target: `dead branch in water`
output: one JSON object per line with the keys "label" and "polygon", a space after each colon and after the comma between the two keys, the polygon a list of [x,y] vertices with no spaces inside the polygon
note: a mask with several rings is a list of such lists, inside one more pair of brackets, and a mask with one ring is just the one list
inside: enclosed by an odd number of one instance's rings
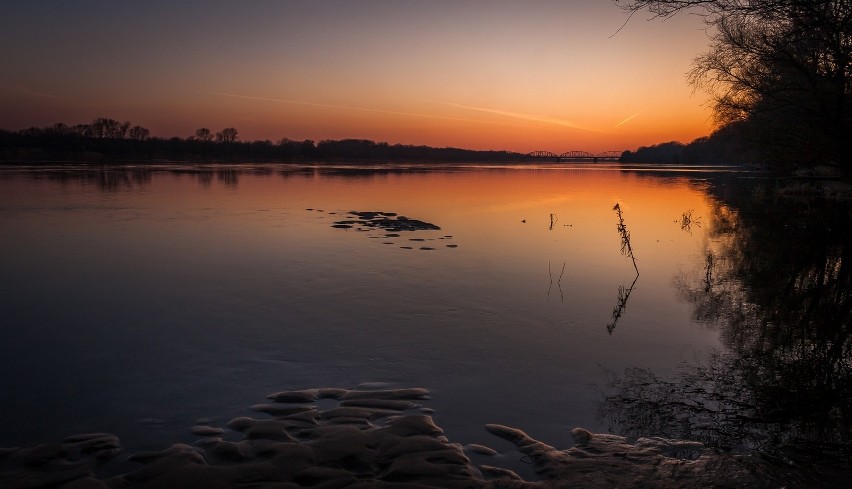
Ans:
{"label": "dead branch in water", "polygon": [[621,254],[630,257],[633,263],[635,269],[638,277],[639,272],[635,257],[630,240],[630,233],[627,229],[623,218],[623,214],[619,203],[616,203],[612,209],[617,213],[618,221],[617,228],[621,238]]}
{"label": "dead branch in water", "polygon": [[[561,281],[567,264],[563,261],[563,266],[561,272],[557,281],[557,284],[559,289],[562,302],[564,302],[564,295],[563,291],[561,287]],[[547,298],[549,299],[550,293],[552,288],[553,280],[551,268],[551,264],[552,263],[548,262],[548,270],[550,281],[548,288],[547,294]]]}
{"label": "dead branch in water", "polygon": [[613,308],[612,317],[612,322],[606,326],[610,335],[616,327],[618,321],[625,311],[629,298],[638,279],[638,271],[637,274],[629,288],[622,285],[619,286],[616,306]]}

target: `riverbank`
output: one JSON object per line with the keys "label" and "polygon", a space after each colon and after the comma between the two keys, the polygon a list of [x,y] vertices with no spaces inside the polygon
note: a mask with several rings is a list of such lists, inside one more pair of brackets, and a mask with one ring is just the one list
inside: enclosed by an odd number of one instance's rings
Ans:
{"label": "riverbank", "polygon": [[[432,418],[433,410],[427,406],[429,391],[420,388],[363,390],[327,388],[271,393],[268,402],[250,407],[258,416],[239,417],[220,427],[202,419],[190,431],[199,439],[193,444],[175,444],[159,452],[136,452],[123,448],[117,436],[101,433],[72,436],[60,442],[22,448],[0,448],[0,485],[7,488],[51,488],[76,489],[201,487],[210,488],[260,488],[293,489],[303,487],[328,488],[596,488],[828,487],[841,479],[823,481],[803,478],[792,465],[768,465],[757,457],[724,454],[696,442],[646,437],[633,441],[615,435],[591,433],[581,428],[572,429],[568,449],[559,449],[533,439],[520,430],[495,423],[484,426],[495,437],[493,447],[452,443]],[[526,480],[506,466],[508,453],[523,454],[522,462],[532,465],[538,480]]]}

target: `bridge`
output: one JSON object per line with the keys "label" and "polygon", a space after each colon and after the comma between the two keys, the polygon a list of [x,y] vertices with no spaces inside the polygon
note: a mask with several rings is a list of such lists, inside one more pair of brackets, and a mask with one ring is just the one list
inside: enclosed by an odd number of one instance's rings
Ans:
{"label": "bridge", "polygon": [[569,151],[564,153],[558,154],[547,151],[534,151],[525,155],[528,159],[532,159],[556,161],[589,161],[593,162],[608,161],[619,161],[622,151],[609,151],[595,154],[584,151]]}

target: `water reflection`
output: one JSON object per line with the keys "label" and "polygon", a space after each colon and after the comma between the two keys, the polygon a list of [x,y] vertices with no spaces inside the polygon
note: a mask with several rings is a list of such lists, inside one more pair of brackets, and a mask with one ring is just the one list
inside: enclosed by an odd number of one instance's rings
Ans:
{"label": "water reflection", "polygon": [[[603,382],[599,365],[611,370],[666,371],[688,356],[721,346],[709,315],[691,316],[700,300],[673,286],[672,277],[684,268],[693,271],[683,282],[707,299],[737,288],[725,249],[739,250],[744,216],[729,197],[711,213],[707,174],[699,182],[680,174],[561,167],[515,168],[471,166],[451,170],[399,167],[375,171],[281,165],[165,165],[145,169],[150,178],[136,178],[133,167],[1,169],[18,177],[0,182],[0,218],[5,232],[0,240],[0,312],[9,327],[0,329],[0,389],[17,403],[0,406],[0,445],[54,439],[56,435],[116,429],[130,445],[156,437],[135,423],[139,419],[183,417],[190,420],[222,410],[223,396],[242,406],[252,404],[260,392],[382,381],[439,388],[443,426],[459,440],[484,443],[483,423],[496,422],[523,428],[556,446],[565,446],[568,426],[604,430],[594,416],[599,395],[587,386]],[[338,228],[339,220],[371,221],[389,210],[443,228],[395,232],[354,223],[353,228]],[[685,208],[715,219],[689,233],[674,224]],[[641,261],[620,255],[621,223]],[[164,429],[155,446],[173,442]],[[621,222],[612,208],[616,201],[623,212]],[[641,263],[642,282],[635,281]]]}
{"label": "water reflection", "polygon": [[639,277],[638,272],[637,274],[628,288],[624,284],[619,285],[617,298],[612,313],[612,319],[610,323],[608,323],[606,327],[609,334],[613,332],[616,327],[618,321],[622,316],[626,309],[628,301]]}
{"label": "water reflection", "polygon": [[[564,275],[566,264],[567,263],[563,262],[562,267],[557,280],[557,286],[559,291],[561,302],[564,302],[564,295],[562,287],[562,279]],[[547,292],[547,300],[549,300],[554,281],[553,280],[553,273],[551,269],[551,265],[548,261],[548,272],[550,281]]]}
{"label": "water reflection", "polygon": [[184,165],[153,165],[89,166],[67,165],[40,167],[18,167],[2,174],[7,178],[18,176],[35,180],[43,180],[59,182],[65,184],[72,182],[87,184],[95,184],[101,191],[110,192],[142,188],[150,185],[154,176],[158,174],[167,174],[179,177],[186,176],[196,179],[202,188],[209,188],[214,180],[219,182],[232,189],[238,188],[240,176],[269,176],[277,173],[285,178],[294,174],[315,174],[314,169],[289,165],[182,164]]}
{"label": "water reflection", "polygon": [[849,330],[852,317],[852,248],[848,234],[852,222],[849,201],[825,196],[804,186],[717,186],[713,191],[719,198],[710,221],[711,234],[703,265],[675,279],[680,295],[692,305],[694,318],[719,332],[726,349],[671,376],[659,375],[648,369],[633,368],[611,378],[611,392],[601,407],[601,414],[613,431],[635,436],[651,434],[700,440],[721,448],[737,451],[756,449],[779,460],[845,466],[852,455],[852,343]]}
{"label": "water reflection", "polygon": [[639,272],[631,241],[630,234],[625,223],[622,210],[620,204],[616,203],[613,208],[616,213],[618,219],[617,228],[621,243],[620,251],[622,255],[630,258],[636,272],[635,277],[628,288],[625,284],[619,285],[617,300],[612,312],[612,321],[606,326],[609,334],[611,335],[615,328],[619,319],[622,317],[626,309],[628,301],[639,277]]}

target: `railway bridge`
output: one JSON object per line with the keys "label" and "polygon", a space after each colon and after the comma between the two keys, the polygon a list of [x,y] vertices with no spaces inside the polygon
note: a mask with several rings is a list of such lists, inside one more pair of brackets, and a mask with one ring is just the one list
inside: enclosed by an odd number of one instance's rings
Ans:
{"label": "railway bridge", "polygon": [[622,151],[609,151],[596,154],[584,151],[570,151],[559,154],[547,151],[534,151],[526,154],[527,159],[538,160],[557,161],[587,161],[595,163],[605,161],[619,161]]}

